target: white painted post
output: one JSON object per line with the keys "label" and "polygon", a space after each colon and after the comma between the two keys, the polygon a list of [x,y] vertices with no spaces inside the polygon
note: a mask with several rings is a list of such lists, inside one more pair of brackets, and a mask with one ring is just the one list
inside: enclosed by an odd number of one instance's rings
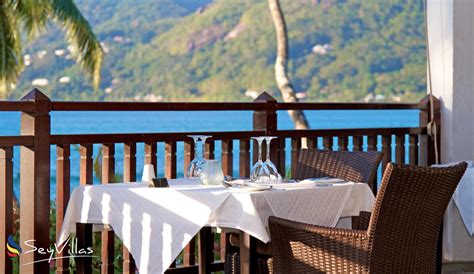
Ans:
{"label": "white painted post", "polygon": [[[474,0],[428,0],[428,37],[429,41],[433,91],[434,95],[440,99],[441,103],[441,162],[444,163],[462,160],[474,160],[474,13]],[[444,229],[444,239],[452,242],[452,245],[444,245],[443,258],[445,270],[463,271],[474,268],[474,238],[469,237],[456,207],[451,203],[448,207],[449,218],[445,218]]]}
{"label": "white painted post", "polygon": [[441,133],[441,162],[449,162],[461,160],[474,160],[474,154],[474,73],[474,0],[428,0],[428,21],[429,39],[432,75],[433,94],[441,100],[441,122],[442,126]]}

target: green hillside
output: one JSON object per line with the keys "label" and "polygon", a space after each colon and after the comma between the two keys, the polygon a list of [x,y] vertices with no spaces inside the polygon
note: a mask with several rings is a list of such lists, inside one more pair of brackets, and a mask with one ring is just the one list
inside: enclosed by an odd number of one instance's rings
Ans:
{"label": "green hillside", "polygon": [[[94,91],[73,61],[53,54],[55,49],[67,48],[57,30],[51,28],[49,34],[31,44],[27,51],[33,58],[32,64],[27,67],[11,97],[18,98],[25,90],[32,89],[31,81],[37,78],[48,78],[48,85],[40,88],[56,99],[75,100],[153,100],[176,101],[188,100],[211,101],[248,101],[252,99],[244,95],[246,90],[266,91],[279,95],[274,82],[273,65],[276,49],[274,29],[266,1],[218,0],[213,3],[187,0],[175,1],[144,1],[134,2],[121,0],[113,2],[78,2],[79,7],[90,21],[107,51],[104,67],[101,88]],[[397,100],[410,101],[418,100],[426,91],[426,73],[422,2],[415,0],[303,0],[291,1],[281,1],[288,27],[290,43],[290,76],[298,92],[307,92],[307,101],[361,101],[370,93],[385,101]],[[37,52],[43,50],[48,52],[40,61],[37,57]],[[59,78],[65,76],[70,78],[70,83],[59,83]],[[312,48],[317,45],[317,54]]]}

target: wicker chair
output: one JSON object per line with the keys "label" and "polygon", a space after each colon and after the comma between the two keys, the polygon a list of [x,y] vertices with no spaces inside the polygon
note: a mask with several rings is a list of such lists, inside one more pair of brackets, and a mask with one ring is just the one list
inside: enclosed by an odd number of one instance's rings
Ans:
{"label": "wicker chair", "polygon": [[[377,169],[382,158],[382,153],[374,151],[365,152],[331,151],[308,149],[301,149],[298,154],[298,160],[295,174],[292,178],[299,180],[308,178],[331,177],[344,179],[348,181],[360,182],[369,184],[375,193],[376,188],[373,184],[375,180]],[[226,254],[226,258],[225,273],[240,273],[240,261],[238,243],[238,239],[239,235],[232,233],[230,237],[233,238],[236,245],[231,245]],[[271,252],[257,253],[257,273],[267,273],[271,272],[272,266]],[[271,250],[271,246],[261,249]],[[356,223],[357,227],[360,225]]]}
{"label": "wicker chair", "polygon": [[310,178],[331,177],[343,179],[349,181],[366,183],[370,185],[373,190],[377,189],[373,184],[375,180],[378,167],[382,158],[382,153],[375,151],[368,151],[366,152],[360,151],[355,152],[343,151],[317,150],[311,149],[303,149],[299,151],[298,162],[295,174],[293,175],[294,179],[299,180]]}
{"label": "wicker chair", "polygon": [[272,241],[273,263],[274,273],[352,272],[395,273],[434,273],[436,269],[436,252],[439,229],[448,203],[467,166],[465,162],[451,167],[440,168],[411,166],[390,163],[386,168],[369,223],[368,230],[352,230],[323,227],[295,222],[270,216],[269,223]]}

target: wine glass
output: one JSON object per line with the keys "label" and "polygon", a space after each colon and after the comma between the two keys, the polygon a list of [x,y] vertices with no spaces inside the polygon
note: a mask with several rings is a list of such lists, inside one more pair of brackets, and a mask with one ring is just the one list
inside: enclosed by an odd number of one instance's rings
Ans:
{"label": "wine glass", "polygon": [[188,178],[193,178],[198,177],[200,169],[201,164],[203,160],[201,156],[199,155],[198,150],[198,144],[200,141],[200,135],[188,135],[188,137],[193,138],[194,142],[194,158],[189,164],[186,171],[185,177]]}
{"label": "wine glass", "polygon": [[213,137],[209,135],[201,135],[199,136],[202,142],[202,156],[203,162],[206,161],[205,156],[204,157],[205,153],[205,144],[207,139]]}
{"label": "wine glass", "polygon": [[252,137],[252,139],[256,140],[258,144],[258,159],[256,163],[252,166],[250,174],[250,181],[256,182],[254,181],[260,180],[261,175],[264,174],[264,167],[265,169],[264,163],[262,160],[262,143],[265,137],[261,136],[259,137]]}
{"label": "wine glass", "polygon": [[204,185],[204,182],[201,177],[201,174],[203,170],[203,168],[207,163],[209,160],[205,158],[205,148],[206,140],[213,136],[199,135],[199,137],[201,141],[202,146],[201,153],[201,160],[199,164],[198,165],[197,171],[197,175],[200,179],[202,184],[203,183]]}
{"label": "wine glass", "polygon": [[276,180],[280,181],[282,178],[282,177],[278,172],[276,167],[270,159],[270,146],[271,140],[275,139],[278,137],[270,136],[265,136],[266,146],[266,160],[264,163],[269,176],[271,180]]}

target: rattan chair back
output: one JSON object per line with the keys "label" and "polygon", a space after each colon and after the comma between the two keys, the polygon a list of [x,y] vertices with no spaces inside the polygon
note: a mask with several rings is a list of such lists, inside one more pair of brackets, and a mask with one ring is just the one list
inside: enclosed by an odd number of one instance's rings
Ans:
{"label": "rattan chair back", "polygon": [[378,167],[382,158],[382,153],[375,151],[358,151],[354,152],[346,151],[336,151],[308,149],[301,149],[299,152],[297,166],[293,179],[300,180],[308,178],[331,177],[343,179],[349,181],[367,183],[371,185],[375,179]]}
{"label": "rattan chair back", "polygon": [[437,242],[439,231],[447,205],[467,167],[467,163],[461,163],[455,166],[438,168],[430,167],[411,166],[399,164],[389,164],[385,171],[372,214],[368,232],[372,241],[370,270],[376,273],[388,270],[393,273],[406,273],[435,272]]}
{"label": "rattan chair back", "polygon": [[381,273],[434,273],[436,269],[436,253],[438,236],[444,213],[448,203],[468,165],[464,162],[451,167],[423,167],[389,163],[386,168],[369,223],[368,230],[352,230],[317,226],[274,217],[269,217],[269,223],[272,241],[273,265],[274,273],[317,273],[321,272],[342,273],[364,272]]}

